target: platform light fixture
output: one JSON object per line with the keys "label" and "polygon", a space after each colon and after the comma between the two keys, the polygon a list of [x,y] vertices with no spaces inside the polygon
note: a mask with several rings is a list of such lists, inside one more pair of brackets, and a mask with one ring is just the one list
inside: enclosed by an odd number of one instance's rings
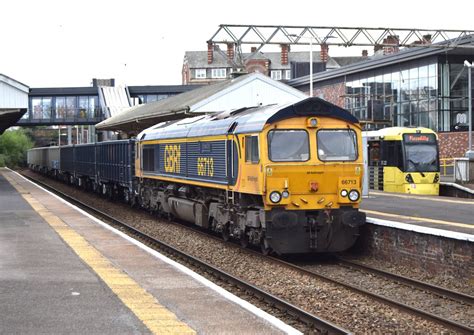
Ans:
{"label": "platform light fixture", "polygon": [[464,62],[464,66],[467,67],[468,71],[468,149],[466,153],[466,157],[470,160],[474,160],[474,152],[472,149],[472,93],[471,74],[473,65],[472,61],[470,64],[466,59]]}
{"label": "platform light fixture", "polygon": [[[291,34],[287,35],[298,39],[304,38],[302,39],[309,39],[309,43],[310,49],[309,51],[310,55],[310,61],[309,59],[310,64],[310,68],[309,72],[310,72],[309,76],[310,86],[310,92],[309,96],[313,98],[313,38],[316,42],[317,41],[319,37],[310,35],[312,36],[304,36],[293,34]],[[325,44],[328,39],[333,38],[338,38],[335,36],[327,36],[321,41]]]}

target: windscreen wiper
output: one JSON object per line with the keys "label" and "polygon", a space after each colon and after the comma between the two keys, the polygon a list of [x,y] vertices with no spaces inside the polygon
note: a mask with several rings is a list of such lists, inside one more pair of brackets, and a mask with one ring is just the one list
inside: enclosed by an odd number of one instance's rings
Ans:
{"label": "windscreen wiper", "polygon": [[420,173],[423,178],[425,177],[425,175],[421,169],[419,167],[420,163],[414,162],[413,160],[409,159],[408,161],[413,163],[413,164],[415,167],[416,171]]}

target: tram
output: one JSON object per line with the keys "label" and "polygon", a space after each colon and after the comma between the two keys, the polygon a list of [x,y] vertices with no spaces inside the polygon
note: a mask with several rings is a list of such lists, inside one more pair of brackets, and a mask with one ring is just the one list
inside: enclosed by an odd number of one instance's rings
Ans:
{"label": "tram", "polygon": [[370,189],[379,190],[390,192],[429,195],[439,195],[439,180],[440,176],[439,153],[437,134],[430,129],[419,127],[415,128],[409,127],[390,127],[379,130],[363,132],[363,136],[367,139],[368,146],[369,184]]}

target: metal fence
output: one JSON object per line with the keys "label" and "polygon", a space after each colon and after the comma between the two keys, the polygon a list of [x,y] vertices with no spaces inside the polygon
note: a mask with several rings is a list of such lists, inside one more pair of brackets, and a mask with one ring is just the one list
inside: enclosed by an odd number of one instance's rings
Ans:
{"label": "metal fence", "polygon": [[470,178],[469,173],[469,158],[440,158],[440,172],[442,180],[446,181],[455,182],[459,182],[464,183],[469,182]]}

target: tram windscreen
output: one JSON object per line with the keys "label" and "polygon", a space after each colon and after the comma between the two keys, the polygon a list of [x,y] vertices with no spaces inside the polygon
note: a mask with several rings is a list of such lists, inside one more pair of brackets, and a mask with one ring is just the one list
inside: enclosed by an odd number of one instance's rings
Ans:
{"label": "tram windscreen", "polygon": [[317,140],[318,156],[321,161],[353,161],[357,159],[357,145],[356,134],[353,130],[337,129],[325,129],[317,131]]}
{"label": "tram windscreen", "polygon": [[406,164],[406,172],[435,172],[439,171],[438,152],[438,148],[435,135],[433,134],[404,134],[404,140]]}

